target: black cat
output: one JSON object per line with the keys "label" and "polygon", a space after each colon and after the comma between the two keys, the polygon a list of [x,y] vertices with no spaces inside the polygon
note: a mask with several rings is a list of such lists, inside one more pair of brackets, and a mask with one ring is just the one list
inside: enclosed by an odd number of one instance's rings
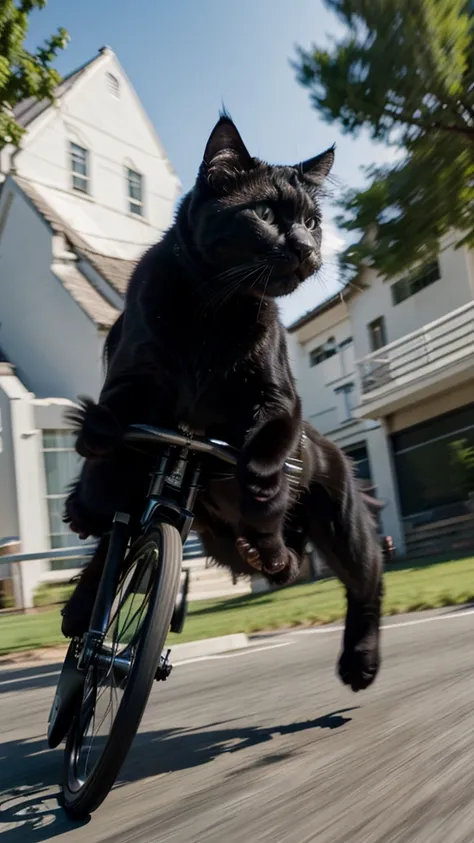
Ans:
{"label": "black cat", "polygon": [[[379,627],[381,604],[381,552],[369,510],[356,485],[349,462],[340,450],[301,419],[301,407],[288,361],[285,335],[274,299],[292,292],[321,266],[321,221],[318,196],[334,161],[333,149],[295,166],[271,166],[251,157],[230,117],[223,114],[210,136],[194,189],[183,199],[173,226],[161,241],[142,258],[130,281],[124,310],[107,341],[108,372],[98,405],[85,398],[73,419],[78,429],[77,452],[87,459],[67,501],[65,519],[81,535],[105,536],[116,510],[140,513],[148,479],[147,459],[121,446],[122,433],[129,423],[144,422],[174,428],[183,423],[198,432],[226,441],[241,450],[236,479],[207,479],[197,501],[195,524],[207,553],[236,574],[249,574],[257,566],[272,583],[285,584],[296,579],[306,538],[310,538],[347,588],[348,609],[343,652],[338,666],[342,680],[356,691],[371,684],[379,668]],[[108,541],[104,537],[64,611],[63,634],[81,634],[87,624]],[[282,468],[290,456],[302,458],[304,468],[299,493],[294,493]]]}

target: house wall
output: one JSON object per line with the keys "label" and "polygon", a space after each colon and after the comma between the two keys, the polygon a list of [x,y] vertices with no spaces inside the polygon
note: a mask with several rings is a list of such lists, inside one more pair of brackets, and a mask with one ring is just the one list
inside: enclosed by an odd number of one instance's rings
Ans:
{"label": "house wall", "polygon": [[[16,482],[11,411],[11,402],[20,398],[27,392],[15,376],[11,374],[0,375],[0,540],[8,538],[19,538],[19,527],[17,500],[15,492]],[[4,567],[0,565],[0,578],[6,574]]]}
{"label": "house wall", "polygon": [[393,305],[392,300],[391,287],[396,280],[385,281],[372,271],[367,271],[365,280],[370,283],[370,287],[362,293],[349,298],[348,305],[354,340],[355,356],[359,359],[370,353],[368,325],[380,316],[384,316],[388,343],[395,341],[473,300],[474,296],[474,264],[472,254],[463,248],[455,249],[445,243],[446,249],[440,253],[439,261],[441,278],[437,281],[399,304]]}
{"label": "house wall", "polygon": [[93,323],[52,272],[52,238],[50,229],[20,192],[16,192],[0,238],[0,266],[1,310],[0,343],[7,355],[15,364],[19,376],[28,388],[39,397],[61,396],[75,400],[78,394],[98,395],[102,379],[101,353],[103,341]]}
{"label": "house wall", "polygon": [[[347,346],[328,359],[314,366],[310,366],[310,355],[311,351],[325,344],[330,338],[334,338],[337,345],[352,337],[349,317],[346,307],[342,303],[292,334],[295,351],[298,388],[303,404],[304,416],[323,433],[337,430],[347,418],[343,396],[334,391],[341,378],[355,384],[355,363],[353,345]],[[351,400],[356,402],[358,397],[355,391]]]}
{"label": "house wall", "polygon": [[392,433],[400,431],[452,411],[458,408],[472,403],[474,399],[474,374],[473,381],[467,385],[463,385],[438,394],[424,401],[401,410],[388,417],[387,422],[388,431]]}
{"label": "house wall", "polygon": [[[15,165],[19,174],[31,180],[36,188],[62,217],[98,251],[124,258],[135,258],[148,245],[156,241],[172,220],[173,208],[180,190],[179,180],[173,171],[150,122],[118,61],[113,54],[106,53],[88,68],[70,91],[59,101],[57,109],[38,119],[25,139],[23,150],[16,156]],[[70,140],[89,150],[90,192],[87,196],[72,190],[69,148]],[[145,217],[141,218],[129,213],[125,167],[141,173],[144,179]],[[111,72],[119,83],[119,98],[114,97],[110,90],[108,76]]]}
{"label": "house wall", "polygon": [[[20,386],[16,396],[10,400],[12,449],[15,468],[15,485],[11,488],[16,490],[16,501],[18,516],[18,535],[20,540],[22,553],[32,553],[48,551],[50,544],[47,506],[45,495],[45,477],[42,447],[42,431],[36,427],[33,396]],[[14,574],[15,595],[18,605],[28,608],[32,607],[34,592],[44,572],[48,570],[50,564],[43,559],[20,562]]]}

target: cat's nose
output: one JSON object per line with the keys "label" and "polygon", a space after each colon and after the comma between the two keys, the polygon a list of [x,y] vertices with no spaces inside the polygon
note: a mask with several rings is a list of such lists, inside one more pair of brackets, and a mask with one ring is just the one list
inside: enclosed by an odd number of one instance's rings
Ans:
{"label": "cat's nose", "polygon": [[301,262],[303,262],[313,253],[315,246],[314,239],[304,225],[293,225],[290,231],[288,242],[291,249],[298,257]]}

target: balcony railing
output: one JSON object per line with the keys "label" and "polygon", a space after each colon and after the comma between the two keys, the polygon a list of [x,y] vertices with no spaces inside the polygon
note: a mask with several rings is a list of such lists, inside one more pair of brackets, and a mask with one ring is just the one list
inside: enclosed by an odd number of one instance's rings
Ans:
{"label": "balcony railing", "polygon": [[357,367],[360,378],[362,399],[379,389],[405,385],[425,376],[439,372],[444,368],[455,364],[472,362],[474,375],[474,301],[450,313],[445,316],[357,361]]}

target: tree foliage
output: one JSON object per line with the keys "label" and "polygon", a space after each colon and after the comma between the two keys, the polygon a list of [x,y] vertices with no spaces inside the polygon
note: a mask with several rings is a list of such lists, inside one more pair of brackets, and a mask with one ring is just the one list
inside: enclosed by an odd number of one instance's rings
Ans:
{"label": "tree foliage", "polygon": [[23,131],[14,118],[13,107],[25,98],[34,97],[39,100],[54,100],[54,91],[61,78],[51,65],[59,51],[65,47],[69,39],[67,32],[62,27],[33,53],[24,48],[24,42],[28,31],[29,17],[34,10],[44,8],[47,0],[0,0],[0,149],[9,143],[18,144]]}
{"label": "tree foliage", "polygon": [[372,232],[375,236],[362,238],[347,249],[343,257],[343,266],[353,269],[368,261],[384,275],[392,276],[414,263],[432,259],[438,252],[440,238],[449,231],[454,231],[457,243],[474,243],[474,0],[323,0],[345,26],[345,35],[332,40],[328,49],[299,50],[295,65],[300,82],[309,89],[312,105],[327,122],[337,124],[343,131],[356,135],[364,126],[374,139],[392,143],[402,152],[391,166],[365,168],[368,184],[364,190],[349,190],[341,200],[339,222],[347,231]]}
{"label": "tree foliage", "polygon": [[450,443],[450,449],[451,463],[453,468],[456,473],[456,481],[459,487],[467,494],[474,493],[474,446],[466,439],[461,439]]}

